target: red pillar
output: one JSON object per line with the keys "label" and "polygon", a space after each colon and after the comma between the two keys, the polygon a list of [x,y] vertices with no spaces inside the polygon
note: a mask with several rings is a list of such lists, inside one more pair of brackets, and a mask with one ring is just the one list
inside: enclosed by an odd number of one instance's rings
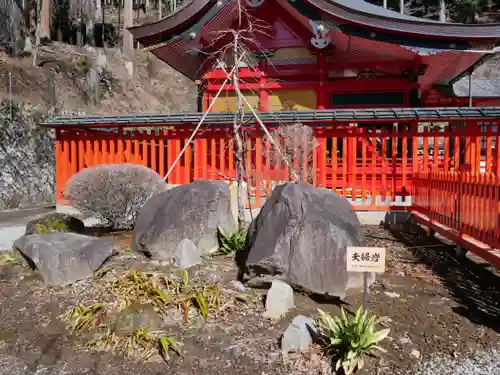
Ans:
{"label": "red pillar", "polygon": [[353,166],[355,163],[355,159],[356,155],[354,153],[354,142],[357,140],[353,137],[355,132],[350,125],[348,132],[349,135],[347,143],[347,161],[343,161],[347,163],[347,176],[346,187],[352,187],[352,183],[353,179],[356,176],[352,176]]}
{"label": "red pillar", "polygon": [[64,188],[63,183],[62,169],[63,163],[62,156],[63,158],[62,152],[62,148],[61,131],[56,129],[56,153],[55,157],[56,169],[56,203],[62,203],[63,199],[63,192]]}
{"label": "red pillar", "polygon": [[319,84],[317,90],[317,109],[325,109],[329,107],[328,102],[328,97],[325,91],[324,85],[327,80],[327,73],[325,69],[325,56],[322,52],[318,52],[318,60],[317,62],[319,66]]}
{"label": "red pillar", "polygon": [[259,68],[261,76],[260,77],[259,103],[259,111],[262,112],[268,112],[269,110],[269,96],[267,88],[266,64],[267,66],[266,60],[261,60],[259,63]]}

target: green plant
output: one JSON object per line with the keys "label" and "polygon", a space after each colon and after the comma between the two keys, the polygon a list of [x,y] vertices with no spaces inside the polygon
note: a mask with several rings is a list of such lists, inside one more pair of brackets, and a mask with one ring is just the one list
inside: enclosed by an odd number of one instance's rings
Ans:
{"label": "green plant", "polygon": [[181,356],[180,343],[169,337],[150,332],[147,327],[143,327],[136,330],[131,334],[127,336],[119,336],[110,330],[96,339],[88,341],[87,346],[94,346],[106,351],[120,351],[129,357],[138,357],[144,359],[148,359],[157,352],[166,361],[168,362],[170,350]]}
{"label": "green plant", "polygon": [[158,342],[160,350],[160,354],[166,362],[169,358],[169,353],[171,349],[173,351],[180,356],[182,356],[182,354],[180,350],[180,343],[173,339],[166,336],[162,336],[158,337]]}
{"label": "green plant", "polygon": [[232,254],[244,250],[246,241],[246,232],[243,230],[239,230],[234,232],[230,234],[225,233],[221,227],[218,227],[217,233],[220,245],[219,252],[225,255]]}
{"label": "green plant", "polygon": [[175,306],[183,311],[183,315],[184,323],[187,324],[189,320],[189,312],[193,306],[204,319],[208,319],[209,311],[213,310],[217,311],[221,305],[221,293],[217,285],[208,285],[203,287],[192,285],[187,270],[181,270],[179,277],[158,277],[153,274],[146,273],[135,270],[130,270],[112,283],[111,288],[114,294],[118,296],[121,300],[121,308],[125,308],[133,303],[150,303],[158,310],[165,313],[169,307]]}
{"label": "green plant", "polygon": [[19,263],[19,261],[14,252],[12,251],[8,252],[1,252],[0,255],[0,266],[6,265],[10,265]]}
{"label": "green plant", "polygon": [[67,311],[62,317],[67,323],[74,331],[84,330],[89,330],[97,324],[99,316],[105,312],[105,305],[101,303],[97,303],[87,306],[79,304],[75,307]]}
{"label": "green plant", "polygon": [[350,375],[355,371],[361,369],[364,365],[364,355],[374,355],[375,350],[382,352],[387,352],[378,345],[389,333],[390,329],[386,328],[379,331],[375,330],[377,324],[388,320],[384,317],[379,318],[375,315],[370,315],[360,307],[352,318],[347,317],[345,312],[342,308],[340,317],[332,316],[318,308],[319,314],[317,318],[318,332],[321,338],[325,341],[327,348],[332,351],[333,357],[335,364],[335,371],[343,371],[345,375]]}

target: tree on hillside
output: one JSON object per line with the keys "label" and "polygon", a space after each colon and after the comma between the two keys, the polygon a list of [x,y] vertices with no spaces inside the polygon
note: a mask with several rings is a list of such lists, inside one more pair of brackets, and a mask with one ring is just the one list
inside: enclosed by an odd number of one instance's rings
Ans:
{"label": "tree on hillside", "polygon": [[[494,8],[500,4],[500,0],[404,0],[405,14],[411,15],[419,17],[450,22],[473,23],[477,22],[477,17],[484,12]],[[400,0],[387,0],[387,8],[399,12],[400,8]],[[383,6],[385,0],[366,0],[375,5]]]}

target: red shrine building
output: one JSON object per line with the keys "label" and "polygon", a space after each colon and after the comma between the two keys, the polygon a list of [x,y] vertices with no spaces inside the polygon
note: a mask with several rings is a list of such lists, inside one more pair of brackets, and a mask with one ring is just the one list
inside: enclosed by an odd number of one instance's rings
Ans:
{"label": "red shrine building", "polygon": [[[187,2],[181,9],[161,21],[132,28],[131,32],[140,44],[150,48],[153,54],[187,77],[199,83],[201,90],[200,111],[207,109],[226,75],[220,64],[229,65],[220,51],[231,40],[230,31],[236,29],[238,18],[251,18],[243,20],[244,40],[250,55],[240,64],[241,88],[251,104],[261,111],[305,110],[351,108],[452,107],[469,105],[470,94],[473,107],[500,105],[500,84],[492,90],[490,82],[472,82],[470,93],[467,75],[495,54],[500,34],[500,25],[471,25],[442,23],[403,15],[368,3],[362,0],[244,0],[236,1],[218,0],[193,0]],[[233,111],[235,107],[234,88],[228,85],[211,109],[215,112]],[[245,8],[244,14],[239,17],[238,4]]]}

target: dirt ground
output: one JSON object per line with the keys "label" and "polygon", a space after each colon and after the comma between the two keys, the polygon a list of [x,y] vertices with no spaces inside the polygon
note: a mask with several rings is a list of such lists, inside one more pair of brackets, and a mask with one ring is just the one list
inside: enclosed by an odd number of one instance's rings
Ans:
{"label": "dirt ground", "polygon": [[[69,307],[74,306],[90,289],[88,281],[79,283],[72,288],[46,289],[37,274],[18,265],[7,264],[0,266],[0,374],[99,374],[110,375],[127,373],[154,374],[253,374],[271,375],[292,374],[326,374],[328,361],[315,351],[307,355],[293,353],[286,361],[280,356],[279,339],[282,332],[297,314],[314,315],[318,307],[331,312],[338,312],[341,304],[349,311],[355,311],[362,301],[362,295],[351,295],[339,303],[296,294],[296,308],[279,321],[270,321],[262,317],[263,307],[260,303],[255,306],[241,306],[220,319],[209,318],[208,322],[174,330],[171,333],[183,342],[184,358],[173,355],[168,365],[158,360],[151,360],[147,362],[133,361],[111,353],[96,352],[86,348],[87,336],[69,333],[58,317]],[[409,233],[396,228],[389,230],[374,226],[365,226],[367,246],[385,246],[388,250],[388,269],[371,288],[369,302],[370,311],[390,317],[390,338],[381,344],[389,352],[379,358],[370,358],[362,374],[409,374],[422,361],[436,354],[445,357],[459,357],[478,349],[493,347],[500,342],[500,277],[498,271],[482,263],[455,257],[452,248],[434,239],[425,239],[420,232]],[[204,277],[218,279],[224,286],[235,278],[236,270],[231,259],[219,257],[205,263],[197,272]],[[151,270],[161,267],[129,252],[124,251],[105,266],[117,270],[128,268]],[[130,235],[118,235],[123,248],[129,247]],[[257,297],[267,292],[263,289],[249,291]]]}

